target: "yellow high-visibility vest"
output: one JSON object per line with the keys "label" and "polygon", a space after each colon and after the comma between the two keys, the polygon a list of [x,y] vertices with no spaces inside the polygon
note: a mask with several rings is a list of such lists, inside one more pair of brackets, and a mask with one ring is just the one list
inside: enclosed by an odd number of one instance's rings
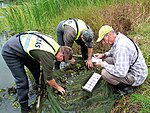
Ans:
{"label": "yellow high-visibility vest", "polygon": [[50,37],[45,35],[39,34],[33,33],[35,34],[29,33],[25,33],[21,35],[20,36],[20,41],[25,52],[26,52],[32,57],[30,53],[31,50],[41,50],[52,53],[54,56],[55,56],[58,51],[60,47],[60,46],[54,39]]}
{"label": "yellow high-visibility vest", "polygon": [[84,21],[79,19],[70,19],[66,20],[63,24],[63,28],[66,24],[67,25],[75,29],[77,36],[75,40],[79,40],[78,39],[80,36],[82,31],[88,29],[88,28]]}

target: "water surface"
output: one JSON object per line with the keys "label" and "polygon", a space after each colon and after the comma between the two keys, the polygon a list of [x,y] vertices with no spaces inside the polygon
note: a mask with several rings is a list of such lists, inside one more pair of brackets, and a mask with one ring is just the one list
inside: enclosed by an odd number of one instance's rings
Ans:
{"label": "water surface", "polygon": [[14,79],[10,71],[3,58],[1,54],[3,44],[4,44],[7,38],[7,34],[6,36],[5,32],[2,34],[0,34],[0,89],[6,89],[6,91],[2,92],[0,92],[0,98],[2,98],[2,101],[0,101],[0,113],[20,113],[20,109],[19,108],[15,108],[11,105],[13,104],[12,100],[15,100],[13,99],[17,96],[16,95],[12,96],[7,93],[8,88],[12,88],[10,87],[14,86]]}
{"label": "water surface", "polygon": [[0,36],[0,78],[1,76],[0,83],[0,89],[9,87],[13,85],[14,79],[10,71],[3,58],[1,54],[2,48],[3,43],[5,43],[6,39],[7,38],[2,36],[6,36],[2,34]]}

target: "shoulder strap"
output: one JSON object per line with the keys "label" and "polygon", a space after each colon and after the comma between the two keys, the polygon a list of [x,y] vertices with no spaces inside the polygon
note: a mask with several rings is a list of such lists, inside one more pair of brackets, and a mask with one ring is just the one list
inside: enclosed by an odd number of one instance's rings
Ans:
{"label": "shoulder strap", "polygon": [[[72,18],[68,18],[74,20],[75,24],[76,24],[77,32],[77,37],[78,35],[79,28],[76,20],[77,19]],[[87,25],[86,26],[89,30],[89,26]]]}
{"label": "shoulder strap", "polygon": [[76,24],[77,32],[77,37],[78,35],[79,28],[77,22],[74,18],[73,18],[68,18],[74,20],[75,24]]}
{"label": "shoulder strap", "polygon": [[134,62],[130,67],[134,65],[138,58],[139,54],[139,52],[137,47],[134,41],[130,38],[129,38],[133,43],[135,47],[137,52],[137,56]]}
{"label": "shoulder strap", "polygon": [[86,24],[87,29],[90,29],[90,27]]}
{"label": "shoulder strap", "polygon": [[43,40],[50,46],[51,46],[55,53],[56,51],[52,45],[46,40],[41,36],[33,32],[32,33],[22,32],[23,33],[18,33],[20,34],[16,35],[16,37],[20,36],[19,37],[22,35],[26,34],[30,34],[35,35]]}

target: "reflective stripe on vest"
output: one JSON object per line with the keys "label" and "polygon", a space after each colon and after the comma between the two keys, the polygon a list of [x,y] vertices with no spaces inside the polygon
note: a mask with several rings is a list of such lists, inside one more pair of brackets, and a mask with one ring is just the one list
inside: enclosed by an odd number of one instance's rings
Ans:
{"label": "reflective stripe on vest", "polygon": [[[58,50],[60,47],[57,42],[53,39],[51,37],[40,34],[37,34],[43,38],[38,37],[37,35],[31,34],[22,34],[24,35],[20,35],[20,41],[22,45],[25,52],[26,52],[32,57],[30,54],[30,51],[33,50],[41,50],[52,53],[54,56],[58,51]],[[49,45],[50,43],[51,45],[51,46]],[[45,40],[47,41],[44,41]]]}
{"label": "reflective stripe on vest", "polygon": [[[82,31],[88,29],[87,26],[84,21],[80,20],[80,19],[69,19],[67,20],[63,23],[63,28],[65,25],[71,26],[72,28],[74,28],[76,32],[76,34],[79,34],[77,35],[75,40],[78,40],[79,37],[80,37]],[[78,33],[77,33],[77,27],[78,27]],[[77,25],[76,24],[75,21],[77,22]],[[77,25],[79,25],[77,26]]]}

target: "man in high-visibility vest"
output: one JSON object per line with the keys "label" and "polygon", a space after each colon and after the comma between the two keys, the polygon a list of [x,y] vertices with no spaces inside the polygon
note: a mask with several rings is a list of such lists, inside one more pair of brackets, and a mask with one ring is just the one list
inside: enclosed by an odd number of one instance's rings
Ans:
{"label": "man in high-visibility vest", "polygon": [[[62,46],[66,45],[67,46],[72,47],[74,42],[74,41],[79,45],[81,46],[81,51],[83,60],[88,60],[86,61],[86,65],[88,68],[92,68],[93,66],[93,64],[91,60],[92,59],[93,43],[94,38],[94,34],[91,28],[87,25],[86,24],[85,22],[79,19],[77,19],[69,18],[69,19],[61,21],[58,25],[56,30],[57,34],[58,44],[60,44]],[[73,59],[72,57],[71,63],[73,64],[75,61],[74,57]],[[59,68],[59,64],[61,63],[57,62],[56,68]]]}
{"label": "man in high-visibility vest", "polygon": [[71,59],[73,54],[73,52],[71,48],[66,46],[61,46],[53,39],[49,36],[48,36],[36,31],[27,31],[29,32],[25,32],[17,34],[11,37],[4,45],[2,49],[2,55],[5,61],[12,73],[15,79],[17,92],[18,99],[21,106],[21,109],[22,113],[27,113],[29,112],[28,101],[29,84],[28,79],[25,68],[23,67],[25,66],[29,69],[33,76],[35,80],[35,83],[39,84],[40,69],[40,65],[41,63],[44,77],[44,81],[56,89],[63,94],[65,93],[65,92],[64,88],[58,85],[53,77],[54,74],[56,74],[53,69],[54,65],[54,60],[60,61],[66,61]]}

